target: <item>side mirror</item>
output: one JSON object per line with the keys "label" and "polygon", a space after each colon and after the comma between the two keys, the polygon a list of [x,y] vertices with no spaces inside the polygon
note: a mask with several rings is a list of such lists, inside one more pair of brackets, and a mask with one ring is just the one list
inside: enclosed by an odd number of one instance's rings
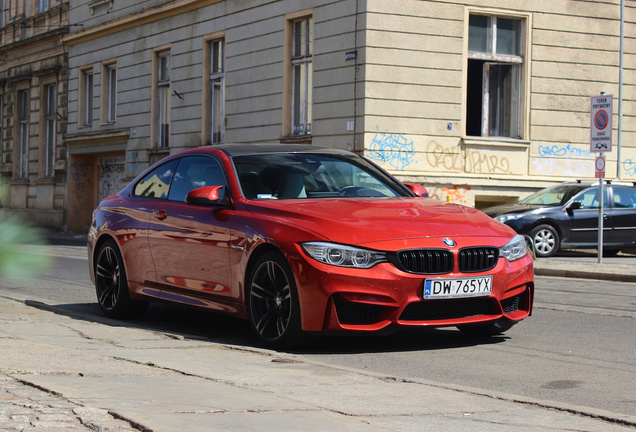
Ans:
{"label": "side mirror", "polygon": [[413,193],[417,196],[420,197],[428,198],[429,197],[427,189],[423,186],[418,184],[407,183],[403,184]]}
{"label": "side mirror", "polygon": [[224,208],[228,206],[228,201],[224,196],[224,190],[225,186],[206,186],[194,189],[188,192],[185,201],[187,204],[207,206],[222,207]]}
{"label": "side mirror", "polygon": [[581,209],[582,207],[582,203],[577,201],[575,201],[566,208],[567,213],[570,215],[572,215],[573,211],[576,210]]}

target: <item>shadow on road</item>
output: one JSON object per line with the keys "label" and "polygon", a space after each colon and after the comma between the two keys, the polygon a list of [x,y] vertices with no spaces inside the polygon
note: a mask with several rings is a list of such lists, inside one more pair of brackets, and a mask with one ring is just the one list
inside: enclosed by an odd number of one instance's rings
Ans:
{"label": "shadow on road", "polygon": [[[77,319],[95,322],[114,327],[127,327],[159,332],[185,339],[202,340],[216,343],[258,348],[264,348],[251,331],[247,322],[234,317],[221,315],[205,310],[171,305],[151,304],[144,316],[134,320],[115,320],[104,316],[96,303],[86,303],[51,305],[38,301],[27,300],[25,303],[29,306]],[[319,335],[309,336],[304,346],[286,351],[290,353],[319,355],[324,354],[339,354],[418,351],[427,350],[443,350],[478,345],[498,344],[508,339],[505,335],[486,337],[469,337],[454,328],[440,328],[412,329],[363,335],[357,334]]]}

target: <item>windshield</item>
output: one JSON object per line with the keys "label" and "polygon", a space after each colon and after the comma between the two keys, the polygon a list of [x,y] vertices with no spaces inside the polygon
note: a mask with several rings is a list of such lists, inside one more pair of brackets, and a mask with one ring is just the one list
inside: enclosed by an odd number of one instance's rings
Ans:
{"label": "windshield", "polygon": [[387,197],[410,196],[406,189],[388,175],[364,159],[353,155],[348,156],[298,153],[284,154],[269,154],[237,156],[233,158],[243,195],[249,199],[289,199],[351,197]]}
{"label": "windshield", "polygon": [[558,206],[563,205],[569,201],[573,197],[582,190],[588,187],[584,185],[561,185],[557,186],[544,189],[539,191],[519,201],[520,204],[549,206]]}

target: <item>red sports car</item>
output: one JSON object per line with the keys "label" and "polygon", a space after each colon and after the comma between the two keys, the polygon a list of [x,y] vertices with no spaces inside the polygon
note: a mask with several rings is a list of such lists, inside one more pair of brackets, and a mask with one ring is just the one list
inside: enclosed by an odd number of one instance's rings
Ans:
{"label": "red sports car", "polygon": [[88,240],[90,272],[102,310],[107,316],[121,318],[143,313],[149,301],[163,301],[203,307],[248,319],[256,335],[269,346],[280,347],[297,343],[305,332],[349,331],[370,332],[390,327],[455,326],[469,333],[498,334],[531,314],[534,294],[533,265],[525,240],[505,225],[472,208],[423,198],[424,187],[404,184],[364,158],[347,151],[306,146],[246,144],[213,146],[182,151],[155,164],[116,195],[104,199],[94,212]]}

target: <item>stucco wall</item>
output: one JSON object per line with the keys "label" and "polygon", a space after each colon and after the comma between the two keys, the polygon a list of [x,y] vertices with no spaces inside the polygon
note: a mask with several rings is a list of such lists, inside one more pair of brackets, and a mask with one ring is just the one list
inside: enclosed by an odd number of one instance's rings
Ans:
{"label": "stucco wall", "polygon": [[[579,178],[594,180],[594,154],[590,152],[590,97],[602,91],[614,95],[614,151],[608,154],[607,178],[616,179],[617,151],[620,12],[619,2],[483,1],[456,2],[400,0],[391,2],[369,0],[365,75],[365,104],[364,139],[366,154],[404,180],[425,183],[441,199],[462,197],[461,201],[471,205],[491,200],[511,200],[552,183]],[[465,128],[466,92],[465,88],[467,21],[468,11],[494,15],[517,14],[528,24],[525,33],[528,39],[525,52],[527,93],[524,102],[524,133],[521,140],[466,136]],[[623,111],[621,153],[621,180],[636,180],[634,121],[635,88],[633,84],[636,9],[628,3],[625,8],[625,84],[623,88]]]}

